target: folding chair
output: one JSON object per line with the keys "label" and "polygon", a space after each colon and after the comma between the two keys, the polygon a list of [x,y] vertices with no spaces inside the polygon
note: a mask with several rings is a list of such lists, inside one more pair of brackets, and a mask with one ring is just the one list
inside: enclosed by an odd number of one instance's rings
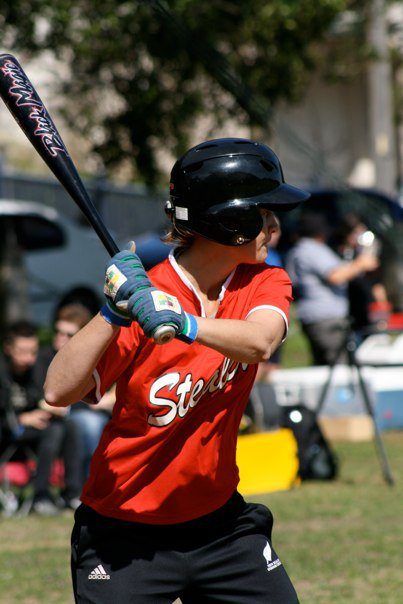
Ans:
{"label": "folding chair", "polygon": [[33,477],[36,467],[36,456],[34,451],[29,445],[13,440],[6,445],[0,456],[0,504],[2,515],[8,517],[14,515],[25,516],[31,511],[34,496],[30,495],[24,498],[23,493],[29,485]]}
{"label": "folding chair", "polygon": [[[6,397],[3,402],[0,431],[0,435],[3,434],[3,443],[0,438],[0,512],[4,516],[10,516],[14,515],[23,516],[29,514],[32,509],[34,501],[33,489],[29,493],[27,488],[34,477],[37,466],[37,456],[34,448],[29,443],[21,441],[21,428],[17,415]],[[50,485],[60,489],[64,487],[64,465],[62,459],[56,459],[53,463],[49,479]]]}
{"label": "folding chair", "polygon": [[7,397],[3,402],[3,411],[1,419],[1,434],[3,438],[0,442],[0,506],[3,517],[15,515],[24,516],[30,512],[33,502],[33,495],[24,496],[24,492],[31,482],[35,472],[37,459],[36,453],[30,445],[18,440],[21,433],[21,426],[14,410]]}

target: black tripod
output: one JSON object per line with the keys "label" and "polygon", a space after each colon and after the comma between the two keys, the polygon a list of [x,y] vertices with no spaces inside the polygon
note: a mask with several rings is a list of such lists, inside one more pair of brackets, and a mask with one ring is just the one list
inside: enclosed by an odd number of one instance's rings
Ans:
{"label": "black tripod", "polygon": [[381,467],[382,474],[385,481],[390,486],[394,485],[394,481],[381,435],[375,419],[370,397],[367,386],[361,372],[361,366],[357,360],[355,353],[357,347],[356,338],[350,326],[346,331],[345,337],[330,367],[329,376],[324,385],[320,394],[316,411],[316,415],[318,416],[323,406],[331,384],[334,370],[342,354],[347,353],[347,361],[352,371],[355,367],[357,371],[359,389],[360,388],[366,411],[373,421],[375,443]]}

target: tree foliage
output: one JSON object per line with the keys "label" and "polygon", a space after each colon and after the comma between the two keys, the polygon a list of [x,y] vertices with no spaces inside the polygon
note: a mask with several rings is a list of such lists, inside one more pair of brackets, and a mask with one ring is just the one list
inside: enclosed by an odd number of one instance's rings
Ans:
{"label": "tree foliage", "polygon": [[61,88],[67,100],[65,111],[71,125],[91,140],[94,149],[108,169],[128,161],[135,167],[133,174],[152,185],[158,178],[158,149],[166,149],[176,155],[185,149],[196,120],[203,115],[207,116],[213,127],[234,116],[239,123],[269,127],[271,108],[281,99],[296,101],[302,95],[308,72],[315,66],[320,54],[318,48],[335,18],[348,4],[348,0],[251,0],[245,2],[230,0],[151,0],[147,1],[121,0],[0,0],[0,21],[3,34],[3,49],[10,51],[23,50],[33,57],[50,48],[68,70],[61,80]]}

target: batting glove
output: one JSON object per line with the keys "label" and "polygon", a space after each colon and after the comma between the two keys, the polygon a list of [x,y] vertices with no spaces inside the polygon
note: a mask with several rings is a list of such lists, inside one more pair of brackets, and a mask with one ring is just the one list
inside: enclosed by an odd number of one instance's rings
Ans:
{"label": "batting glove", "polygon": [[102,316],[109,322],[115,325],[124,326],[129,326],[132,322],[132,317],[127,305],[132,294],[136,291],[151,288],[151,283],[147,275],[139,257],[134,252],[134,245],[131,250],[125,250],[114,255],[108,263],[106,270],[104,289],[104,293],[107,299],[106,305],[101,310]]}
{"label": "batting glove", "polygon": [[170,325],[174,327],[176,333],[175,337],[189,344],[191,344],[196,339],[198,328],[196,318],[192,315],[185,312],[176,297],[159,290],[154,287],[138,290],[131,296],[128,305],[128,309],[133,317],[139,324],[147,337],[151,338],[158,327],[162,325]]}

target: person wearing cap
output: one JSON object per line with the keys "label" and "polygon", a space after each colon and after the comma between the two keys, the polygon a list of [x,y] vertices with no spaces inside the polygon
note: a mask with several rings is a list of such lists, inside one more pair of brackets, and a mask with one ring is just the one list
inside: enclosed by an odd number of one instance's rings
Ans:
{"label": "person wearing cap", "polygon": [[82,398],[94,404],[116,382],[116,403],[93,458],[90,475],[84,487],[72,535],[72,572],[76,602],[169,603],[180,597],[182,603],[215,602],[294,604],[299,599],[272,542],[273,515],[265,506],[246,502],[237,490],[239,477],[235,459],[238,429],[260,362],[269,359],[287,334],[291,284],[285,270],[265,264],[270,238],[277,226],[273,213],[291,210],[310,195],[285,183],[279,159],[268,146],[243,138],[209,140],[192,148],[176,162],[171,172],[170,195],[166,209],[173,225],[166,239],[177,244],[168,258],[146,273],[133,247],[117,254],[107,263],[105,285],[106,304],[97,315],[54,356],[44,387],[48,404],[62,407]]}

